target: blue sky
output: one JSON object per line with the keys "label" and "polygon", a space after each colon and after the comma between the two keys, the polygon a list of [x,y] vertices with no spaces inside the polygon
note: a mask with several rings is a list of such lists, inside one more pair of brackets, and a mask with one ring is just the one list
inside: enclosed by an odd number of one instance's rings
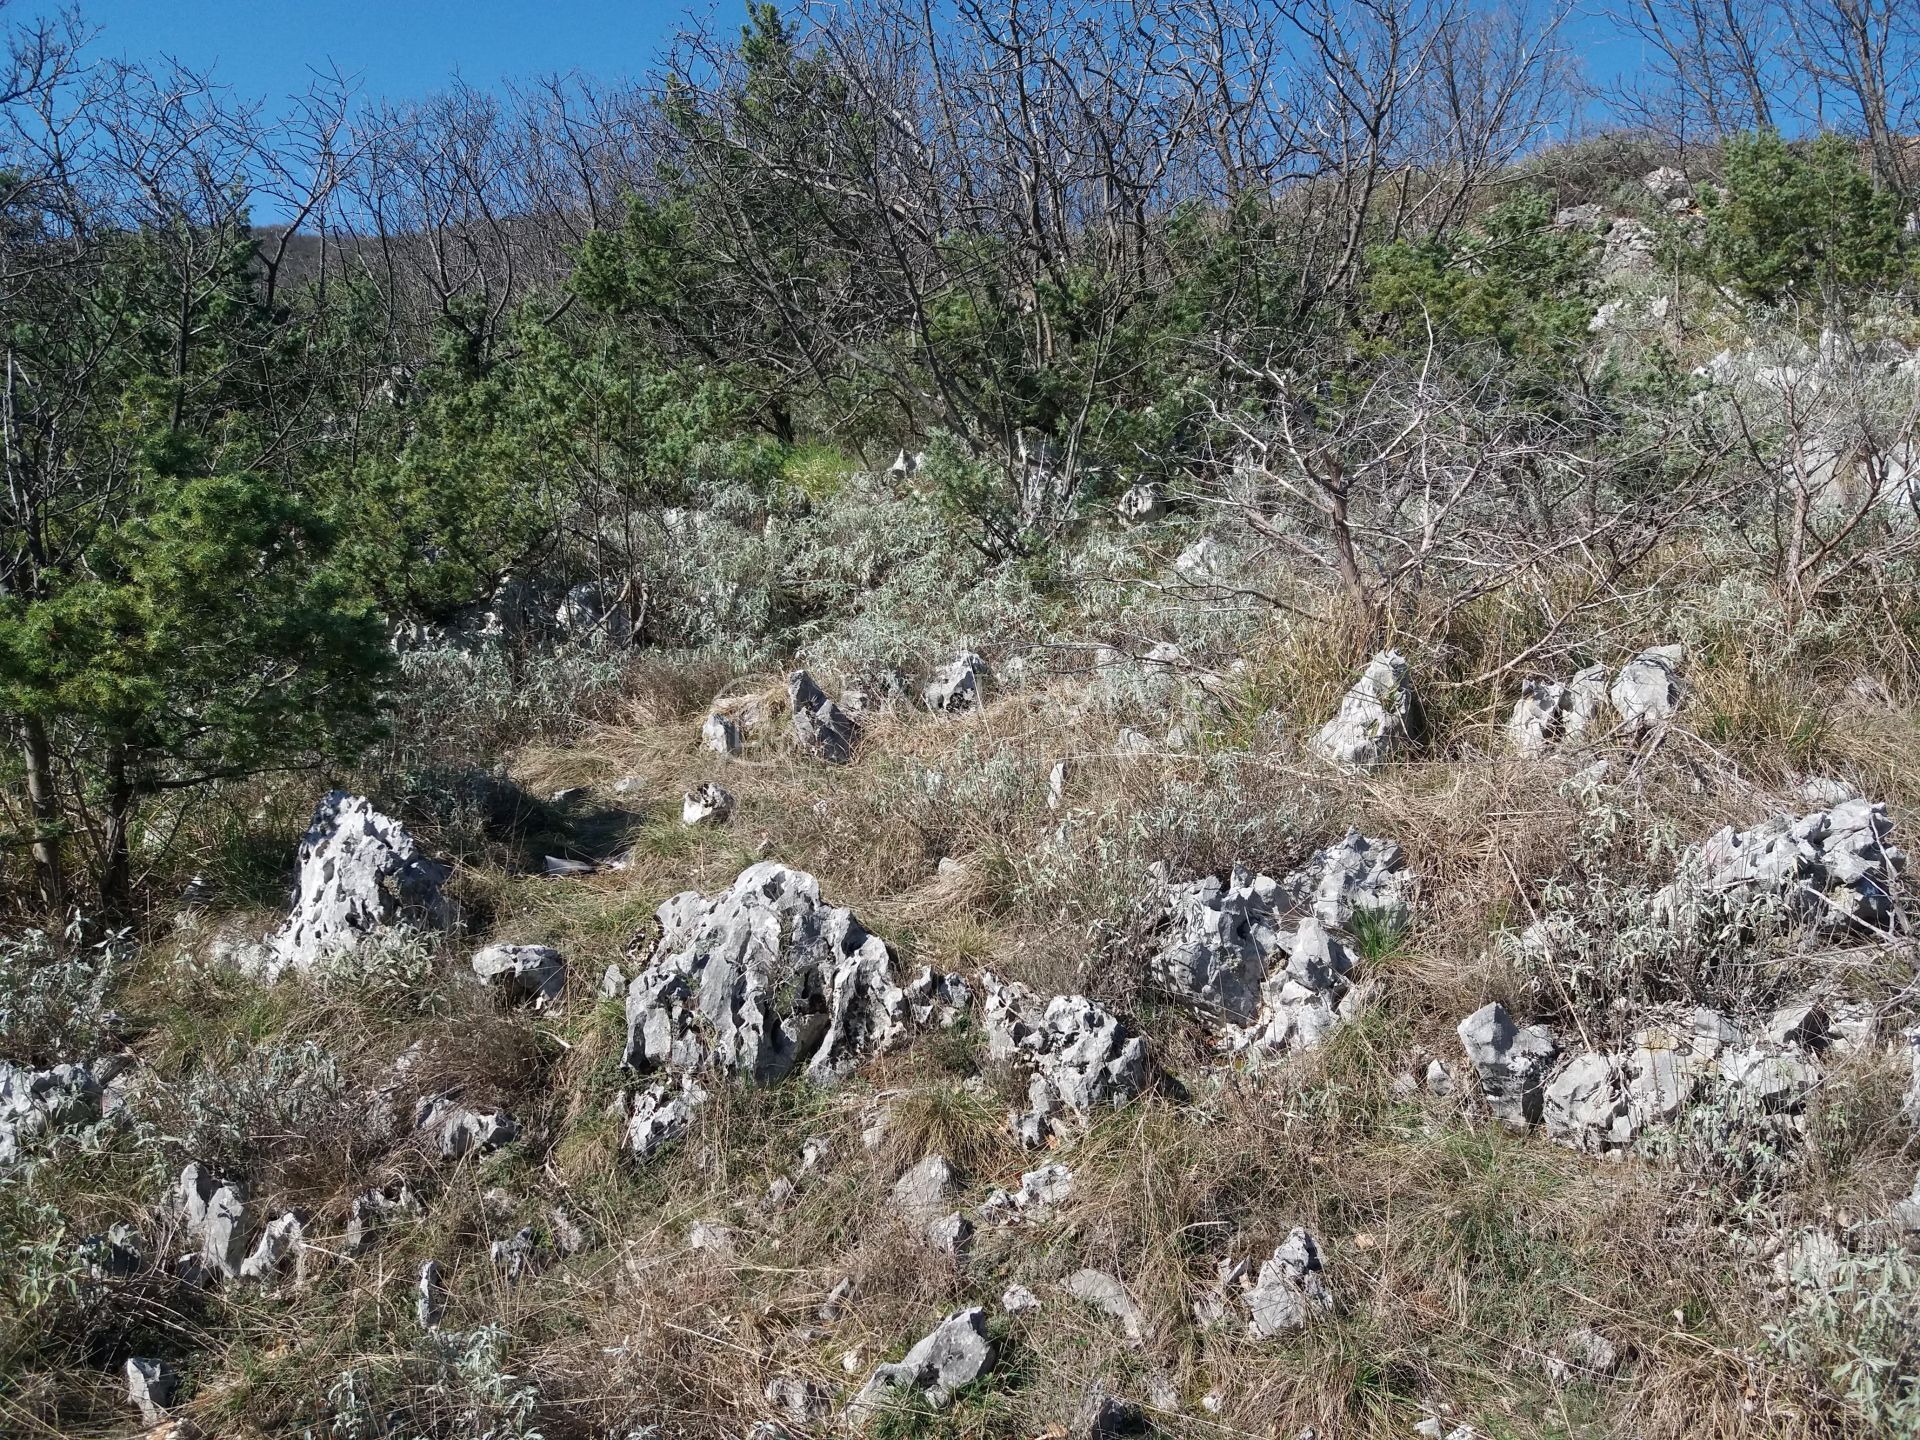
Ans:
{"label": "blue sky", "polygon": [[[502,80],[572,70],[607,79],[639,77],[657,52],[693,16],[715,16],[730,28],[745,17],[745,0],[483,0],[135,0],[80,0],[83,17],[102,32],[96,45],[105,53],[143,61],[167,55],[197,69],[213,69],[217,78],[242,95],[274,101],[306,89],[312,66],[330,61],[359,80],[363,94],[376,98],[406,98],[441,88],[455,73],[478,87],[492,89]],[[51,0],[20,10],[56,8]]]}

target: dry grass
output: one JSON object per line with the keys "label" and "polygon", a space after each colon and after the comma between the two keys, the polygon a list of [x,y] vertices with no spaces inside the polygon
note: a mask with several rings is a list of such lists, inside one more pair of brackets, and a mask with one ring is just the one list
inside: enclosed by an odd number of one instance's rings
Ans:
{"label": "dry grass", "polygon": [[[1303,748],[1364,657],[1364,638],[1340,627],[1280,626],[1219,695],[1178,714],[1197,740],[1188,751],[1120,759],[1117,732],[1142,717],[1073,680],[995,695],[983,712],[953,719],[903,711],[870,723],[853,766],[833,768],[788,753],[778,681],[703,664],[643,666],[619,715],[512,757],[512,776],[531,796],[590,786],[540,843],[618,837],[624,867],[565,881],[534,874],[503,842],[459,881],[484,929],[441,953],[421,1012],[397,1013],[349,995],[214,979],[192,994],[155,961],[131,996],[155,1022],[146,1058],[171,1087],[242,1047],[315,1040],[339,1059],[350,1095],[375,1087],[414,1037],[423,1041],[407,1094],[452,1090],[515,1113],[524,1137],[503,1153],[450,1165],[358,1135],[351,1105],[295,1141],[270,1137],[254,1183],[265,1206],[304,1206],[316,1235],[336,1235],[357,1189],[404,1170],[428,1209],[364,1256],[315,1263],[307,1288],[160,1297],[144,1312],[172,1350],[193,1349],[189,1413],[223,1436],[284,1435],[325,1423],[327,1386],[357,1367],[375,1392],[454,1433],[459,1399],[434,1390],[411,1314],[417,1266],[438,1257],[451,1274],[450,1329],[503,1326],[506,1370],[539,1388],[538,1427],[553,1440],[657,1426],[676,1437],[737,1436],[766,1412],[761,1389],[775,1375],[806,1375],[839,1401],[946,1312],[1025,1283],[1043,1309],[1005,1325],[997,1378],[942,1421],[889,1434],[1035,1435],[1066,1424],[1096,1382],[1138,1399],[1169,1386],[1181,1404],[1154,1417],[1169,1436],[1401,1436],[1430,1413],[1504,1436],[1865,1436],[1824,1377],[1784,1366],[1762,1346],[1775,1301],[1753,1233],[1794,1222],[1861,1227],[1911,1183],[1912,1131],[1896,1115],[1903,1071],[1877,1054],[1830,1066],[1798,1144],[1759,1185],[1640,1158],[1606,1163],[1490,1126],[1472,1100],[1440,1100],[1400,1083],[1435,1055],[1459,1063],[1454,1022],[1489,998],[1564,1020],[1581,1009],[1503,962],[1492,937],[1533,919],[1548,887],[1604,865],[1610,884],[1658,884],[1642,839],[1658,826],[1691,840],[1778,809],[1791,771],[1840,774],[1894,803],[1904,833],[1920,799],[1911,708],[1813,703],[1804,676],[1708,656],[1692,673],[1687,729],[1648,754],[1608,744],[1610,836],[1570,778],[1590,756],[1519,763],[1493,737],[1514,679],[1464,684],[1532,643],[1524,617],[1496,613],[1425,651],[1433,732],[1423,754],[1369,778],[1328,774]],[[894,946],[902,968],[990,969],[1048,990],[1082,989],[1125,1011],[1147,1034],[1166,1082],[1046,1156],[1021,1155],[1003,1126],[1009,1087],[968,1027],[922,1039],[837,1089],[717,1087],[692,1136],[642,1170],[618,1153],[620,1005],[596,999],[601,969],[649,948],[652,910],[677,890],[717,891],[760,855],[803,868]],[[1203,1029],[1146,988],[1139,872],[1156,859],[1181,878],[1241,862],[1280,875],[1350,826],[1401,842],[1422,885],[1413,929],[1367,963],[1382,998],[1320,1050],[1258,1078],[1219,1070]],[[1336,1308],[1295,1337],[1268,1343],[1194,1324],[1190,1304],[1224,1257],[1261,1261],[1295,1224],[1319,1237]],[[1074,1167],[1076,1191],[1056,1212],[982,1230],[965,1265],[934,1255],[891,1210],[889,1186],[929,1152],[950,1158],[966,1209],[1048,1157]],[[468,948],[492,939],[556,944],[572,964],[565,1004],[540,1017],[498,1006],[464,975]],[[487,1247],[528,1223],[549,1240],[561,1206],[588,1242],[512,1286],[488,1264]],[[111,1414],[114,1399],[96,1370],[83,1399],[50,1400],[43,1376],[0,1386],[21,1435],[62,1433],[45,1415]],[[1121,1276],[1150,1319],[1138,1343],[1061,1291],[1064,1276],[1091,1264]],[[1912,957],[1822,951],[1823,980],[1893,1011]],[[1603,1330],[1622,1351],[1621,1373],[1554,1386],[1544,1359],[1579,1324]],[[718,695],[765,713],[743,758],[702,750],[697,724]],[[740,797],[729,828],[688,832],[678,824],[679,794],[711,778]],[[730,1255],[690,1249],[694,1221],[729,1227]],[[1046,805],[1048,769],[1070,762],[1065,806]],[[94,1196],[138,1189],[130,1176],[94,1171]],[[105,1223],[110,1207],[61,1193],[69,1213]],[[826,1139],[831,1162],[802,1174],[801,1145]],[[853,1295],[837,1319],[816,1311],[843,1278]],[[797,1185],[785,1206],[763,1200],[781,1177]]]}

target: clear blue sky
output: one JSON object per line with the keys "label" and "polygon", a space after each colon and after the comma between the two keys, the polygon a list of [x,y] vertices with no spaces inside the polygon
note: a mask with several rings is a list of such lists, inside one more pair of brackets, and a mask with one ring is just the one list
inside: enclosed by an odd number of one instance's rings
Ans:
{"label": "clear blue sky", "polygon": [[[713,17],[730,28],[744,20],[744,0],[485,0],[135,0],[79,0],[82,16],[101,32],[96,44],[102,52],[135,60],[177,59],[196,69],[208,69],[239,94],[274,101],[306,89],[311,67],[332,62],[358,80],[366,97],[400,99],[442,88],[456,73],[476,87],[492,89],[502,80],[572,70],[607,79],[638,78],[670,37],[693,17]],[[16,0],[19,14],[58,9],[56,0]]]}

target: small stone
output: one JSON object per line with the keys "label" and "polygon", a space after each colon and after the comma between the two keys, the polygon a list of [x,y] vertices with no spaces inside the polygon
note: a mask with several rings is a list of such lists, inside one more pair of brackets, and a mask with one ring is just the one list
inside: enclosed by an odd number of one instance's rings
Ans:
{"label": "small stone", "polygon": [[166,1412],[174,1403],[178,1394],[180,1377],[173,1367],[163,1360],[133,1356],[124,1363],[128,1402],[139,1410],[144,1423],[150,1426],[161,1424],[166,1418]]}
{"label": "small stone", "polygon": [[1003,1310],[1010,1315],[1020,1315],[1040,1310],[1041,1302],[1035,1294],[1024,1285],[1015,1284],[1008,1287],[1003,1293],[1001,1300]]}
{"label": "small stone", "polygon": [[1648,649],[1620,669],[1609,692],[1609,697],[1626,733],[1633,739],[1659,733],[1678,710],[1685,693],[1677,673],[1686,651],[1680,644]]}
{"label": "small stone", "polygon": [[529,1000],[538,1008],[544,1008],[560,998],[565,988],[566,965],[561,953],[547,946],[498,944],[485,947],[472,956],[470,964],[474,973],[482,982],[516,1000]]}
{"label": "small stone", "polygon": [[700,1220],[693,1223],[689,1231],[689,1247],[694,1250],[707,1253],[720,1258],[732,1258],[736,1249],[736,1233],[731,1227],[715,1222]]}
{"label": "small stone", "polygon": [[266,1280],[276,1276],[286,1261],[292,1259],[298,1261],[304,1249],[304,1224],[297,1214],[286,1212],[265,1226],[255,1248],[242,1263],[240,1273],[244,1278]]}
{"label": "small stone", "polygon": [[1304,1326],[1314,1313],[1330,1311],[1333,1299],[1324,1282],[1317,1244],[1305,1229],[1296,1227],[1262,1266],[1255,1284],[1241,1299],[1251,1313],[1248,1332],[1255,1339],[1269,1338]]}
{"label": "small stone", "polygon": [[937,1251],[951,1259],[957,1265],[964,1266],[968,1258],[975,1229],[972,1223],[960,1212],[953,1212],[931,1223],[925,1231],[927,1240]]}
{"label": "small stone", "polygon": [[1410,670],[1405,657],[1396,651],[1382,651],[1375,655],[1342,700],[1336,714],[1314,737],[1309,747],[1313,753],[1339,767],[1368,771],[1400,754],[1412,744],[1419,712],[1409,680]]}
{"label": "small stone", "polygon": [[938,713],[955,713],[978,708],[983,702],[983,683],[988,667],[980,656],[971,652],[963,652],[951,662],[936,672],[922,691],[922,699],[929,710]]}
{"label": "small stone", "polygon": [[785,1419],[802,1426],[810,1425],[826,1416],[830,1408],[830,1397],[824,1387],[802,1376],[788,1375],[775,1377],[767,1382],[763,1392],[765,1401],[783,1413]]}
{"label": "small stone", "polygon": [[893,1186],[892,1193],[895,1210],[911,1225],[918,1227],[928,1224],[942,1212],[952,1189],[952,1170],[946,1159],[938,1155],[928,1155],[902,1174]]}
{"label": "small stone", "polygon": [[740,730],[732,719],[718,713],[710,713],[703,722],[701,729],[702,744],[707,750],[730,757],[739,754],[741,747]]}
{"label": "small stone", "polygon": [[819,1319],[829,1323],[836,1321],[840,1318],[852,1296],[854,1287],[850,1277],[843,1277],[832,1288],[816,1312]]}
{"label": "small stone", "polygon": [[1108,1393],[1103,1386],[1096,1386],[1082,1403],[1069,1433],[1070,1440],[1122,1440],[1126,1437],[1148,1435],[1151,1429],[1144,1411],[1139,1405]]}
{"label": "small stone", "polygon": [[987,1336],[985,1309],[974,1307],[950,1314],[938,1327],[916,1343],[898,1363],[881,1365],[873,1372],[848,1409],[855,1424],[865,1424],[877,1409],[887,1406],[900,1389],[916,1390],[932,1409],[944,1409],[957,1391],[990,1371],[995,1361],[995,1348]]}
{"label": "small stone", "polygon": [[229,1279],[238,1278],[245,1260],[251,1233],[251,1224],[244,1199],[244,1187],[235,1184],[221,1187],[208,1200],[203,1229],[203,1255],[209,1270]]}
{"label": "small stone", "polygon": [[682,820],[685,826],[718,825],[725,824],[732,816],[737,805],[734,795],[716,782],[709,781],[686,792],[683,797]]}
{"label": "small stone", "polygon": [[1102,1271],[1088,1268],[1077,1271],[1066,1279],[1063,1287],[1077,1299],[1100,1310],[1120,1323],[1123,1332],[1129,1340],[1140,1341],[1146,1333],[1146,1317],[1118,1277]]}
{"label": "small stone", "polygon": [[1587,1326],[1581,1326],[1569,1332],[1556,1353],[1548,1355],[1547,1364],[1550,1377],[1555,1384],[1565,1384],[1574,1379],[1606,1378],[1617,1370],[1619,1361],[1617,1349],[1605,1336]]}
{"label": "small stone", "polygon": [[432,1331],[438,1327],[445,1314],[447,1299],[442,1267],[437,1260],[428,1259],[421,1267],[416,1286],[416,1317],[419,1328]]}
{"label": "small stone", "polygon": [[1489,1004],[1460,1023],[1458,1031],[1464,1050],[1478,1073],[1489,1110],[1506,1125],[1522,1128],[1541,1119],[1545,1075],[1559,1049],[1550,1032],[1540,1025],[1518,1029],[1498,1002]]}
{"label": "small stone", "polygon": [[1163,517],[1166,512],[1166,505],[1160,486],[1154,483],[1140,483],[1129,487],[1120,497],[1116,509],[1123,524],[1132,527],[1148,524]]}
{"label": "small stone", "polygon": [[857,732],[853,721],[820,687],[806,670],[798,670],[789,675],[790,727],[795,743],[804,751],[832,764],[845,764],[850,761]]}

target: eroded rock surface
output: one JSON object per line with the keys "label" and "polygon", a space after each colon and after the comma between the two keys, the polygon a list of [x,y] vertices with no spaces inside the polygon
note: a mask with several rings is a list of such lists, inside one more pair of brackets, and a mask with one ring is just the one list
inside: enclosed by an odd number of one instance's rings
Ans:
{"label": "eroded rock surface", "polygon": [[497,944],[485,947],[471,956],[470,967],[482,982],[516,1000],[530,1001],[541,1009],[560,999],[565,987],[566,964],[559,952],[547,946]]}
{"label": "eroded rock surface", "polygon": [[1670,645],[1648,649],[1620,668],[1609,690],[1609,698],[1625,733],[1635,738],[1657,733],[1678,711],[1685,692],[1678,674],[1685,657],[1684,646]]}
{"label": "eroded rock surface", "polygon": [[816,1080],[831,1081],[850,1073],[863,1059],[900,1041],[911,1027],[907,993],[893,981],[886,944],[866,931],[848,909],[826,905],[814,877],[770,861],[748,867],[730,888],[710,897],[686,891],[659,907],[661,934],[648,963],[628,984],[626,1064],[637,1071],[725,1072],[762,1084],[776,1081],[803,1065]]}
{"label": "eroded rock surface", "polygon": [[855,723],[825,692],[806,670],[797,670],[789,676],[790,726],[794,741],[800,749],[832,764],[845,764],[850,761],[857,734]]}
{"label": "eroded rock surface", "polygon": [[881,1365],[874,1370],[850,1406],[850,1414],[859,1424],[870,1420],[876,1412],[903,1397],[900,1392],[916,1392],[926,1405],[942,1410],[957,1391],[992,1370],[996,1350],[987,1335],[985,1309],[974,1306],[951,1314],[907,1352],[900,1362]]}
{"label": "eroded rock surface", "polygon": [[987,664],[980,656],[971,652],[963,652],[934,674],[922,691],[922,699],[929,710],[936,712],[957,713],[976,708],[982,703]]}
{"label": "eroded rock surface", "polygon": [[1546,1074],[1558,1053],[1558,1044],[1545,1026],[1517,1027],[1502,1005],[1494,1001],[1463,1020],[1457,1028],[1464,1050],[1477,1072],[1490,1113],[1509,1126],[1523,1127],[1541,1118]]}
{"label": "eroded rock surface", "polygon": [[1120,1103],[1138,1093],[1145,1079],[1145,1042],[1107,1010],[1082,996],[1053,996],[1042,1004],[1029,988],[982,972],[981,983],[986,995],[983,1018],[992,1059],[1021,1061],[1031,1068],[1027,1110],[1013,1118],[1015,1132],[1027,1147],[1039,1147],[1062,1126],[1079,1122],[1098,1105]]}
{"label": "eroded rock surface", "polygon": [[1413,884],[1398,845],[1353,833],[1314,855],[1305,866],[1281,880],[1236,869],[1225,883],[1214,877],[1167,886],[1165,939],[1149,970],[1162,988],[1220,1020],[1222,1048],[1259,1054],[1304,1049],[1318,1043],[1348,1012],[1342,1008],[1358,999],[1348,977],[1354,963],[1352,952],[1329,928],[1375,923],[1395,930],[1406,923]]}
{"label": "eroded rock surface", "polygon": [[1781,897],[1795,918],[1818,929],[1846,929],[1858,924],[1885,931],[1896,923],[1895,898],[1907,859],[1891,842],[1892,822],[1885,805],[1863,799],[1851,799],[1805,816],[1778,815],[1744,832],[1725,826],[1684,861],[1675,880],[1658,898],[1661,911],[1684,925],[1707,899],[1726,896],[1769,895]]}
{"label": "eroded rock surface", "polygon": [[1417,719],[1417,705],[1410,683],[1408,661],[1398,651],[1377,652],[1344,697],[1335,715],[1313,738],[1310,747],[1315,755],[1348,769],[1370,770],[1400,754],[1412,746]]}
{"label": "eroded rock surface", "polygon": [[1255,1339],[1268,1339],[1303,1327],[1315,1315],[1332,1309],[1332,1296],[1325,1283],[1317,1245],[1306,1229],[1295,1227],[1262,1265],[1256,1280],[1240,1299],[1250,1313],[1248,1332]]}
{"label": "eroded rock surface", "polygon": [[326,955],[356,945],[366,937],[403,926],[421,929],[443,929],[454,922],[454,908],[441,892],[451,867],[422,855],[411,835],[396,821],[376,810],[367,798],[335,790],[322,799],[298,848],[298,878],[293,911],[283,928],[268,939],[261,969],[271,977],[287,969],[306,970]]}

